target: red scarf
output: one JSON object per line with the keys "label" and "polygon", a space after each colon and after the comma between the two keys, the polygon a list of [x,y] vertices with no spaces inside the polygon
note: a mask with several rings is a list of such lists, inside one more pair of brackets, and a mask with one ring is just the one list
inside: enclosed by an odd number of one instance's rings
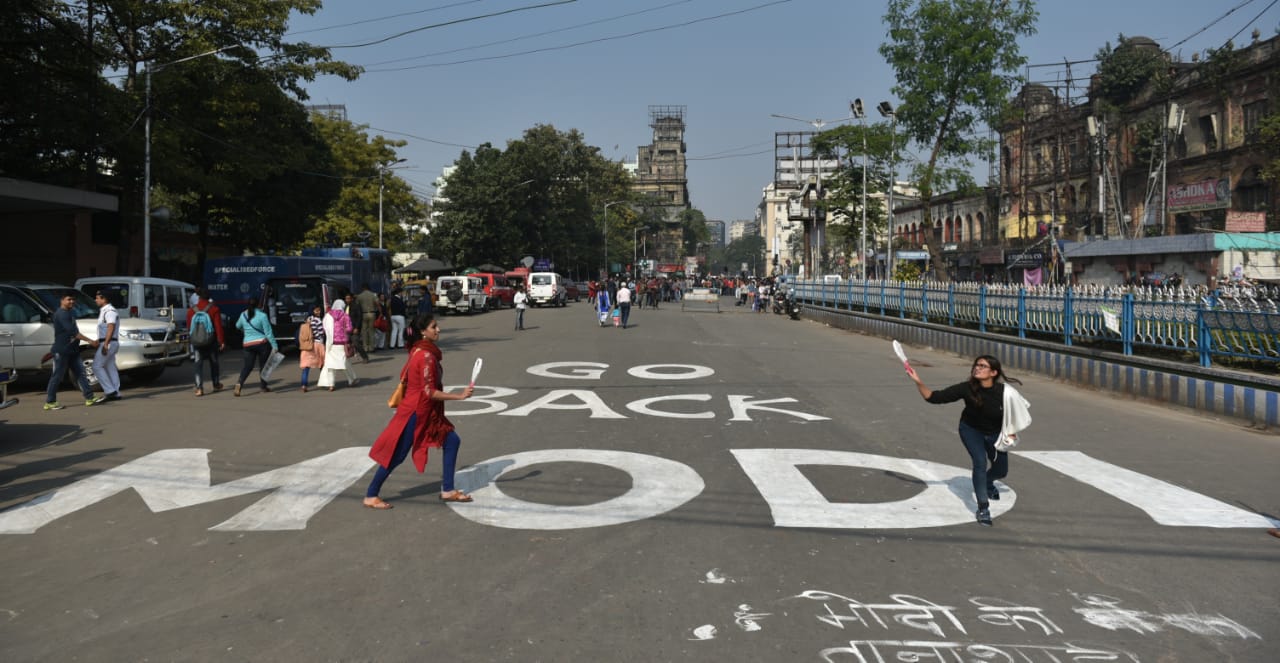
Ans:
{"label": "red scarf", "polygon": [[422,338],[415,343],[412,349],[421,349],[433,355],[439,363],[442,359],[442,353],[435,343],[426,338]]}

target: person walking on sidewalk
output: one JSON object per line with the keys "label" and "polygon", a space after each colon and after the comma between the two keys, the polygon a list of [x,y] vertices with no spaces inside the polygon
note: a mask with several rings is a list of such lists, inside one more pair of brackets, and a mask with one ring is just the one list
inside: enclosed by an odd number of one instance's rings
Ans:
{"label": "person walking on sidewalk", "polygon": [[266,380],[262,376],[262,370],[273,352],[277,351],[277,342],[266,314],[257,308],[256,300],[250,299],[245,310],[237,321],[236,327],[243,332],[243,365],[233,392],[236,397],[241,396],[242,388],[253,369],[256,361],[258,365],[261,392],[271,392]]}
{"label": "person walking on sidewalk", "polygon": [[472,497],[454,487],[457,456],[461,441],[453,425],[445,416],[444,402],[464,400],[473,395],[474,387],[469,385],[459,393],[444,392],[441,363],[442,354],[437,345],[440,335],[440,328],[432,315],[418,315],[412,328],[422,330],[423,337],[416,342],[399,377],[405,385],[405,393],[392,418],[373,444],[369,455],[379,466],[367,490],[363,503],[365,507],[380,510],[391,509],[392,505],[379,497],[383,484],[396,467],[411,455],[418,473],[425,472],[429,447],[443,447],[442,481],[439,499],[443,502],[473,502]]}
{"label": "person walking on sidewalk", "polygon": [[105,400],[112,401],[120,400],[120,378],[116,363],[116,357],[119,347],[119,318],[117,310],[111,303],[104,291],[97,291],[95,301],[99,308],[99,313],[97,330],[98,336],[98,350],[94,352],[93,371],[103,391]]}
{"label": "person walking on sidewalk", "polygon": [[969,379],[939,391],[933,391],[926,386],[913,368],[907,365],[907,374],[916,385],[921,397],[931,404],[943,404],[963,400],[965,405],[959,423],[959,436],[972,462],[972,482],[977,504],[976,520],[987,527],[993,525],[989,509],[989,500],[1000,500],[1000,494],[994,483],[1008,475],[1008,453],[995,447],[1005,422],[1006,389],[1013,389],[1005,383],[1021,384],[1021,382],[1004,374],[1000,361],[992,355],[980,355],[973,361]]}
{"label": "person walking on sidewalk", "polygon": [[89,338],[80,333],[74,310],[76,302],[75,296],[68,294],[61,298],[59,307],[53,316],[54,338],[50,351],[54,365],[47,387],[47,397],[43,409],[47,411],[59,410],[65,407],[58,402],[57,395],[59,385],[70,369],[75,385],[79,387],[84,398],[84,406],[92,406],[102,402],[103,398],[96,398],[87,378],[84,365],[80,358],[80,341],[86,343],[96,350],[98,346],[96,339]]}

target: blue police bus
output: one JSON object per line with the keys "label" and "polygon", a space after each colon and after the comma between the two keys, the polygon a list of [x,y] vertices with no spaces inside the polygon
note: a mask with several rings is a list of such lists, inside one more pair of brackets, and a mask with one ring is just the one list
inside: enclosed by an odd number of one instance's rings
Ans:
{"label": "blue police bus", "polygon": [[327,308],[334,298],[361,291],[366,282],[374,292],[389,293],[392,264],[389,251],[358,246],[303,249],[301,255],[238,256],[206,260],[203,283],[223,314],[225,328],[236,336],[234,324],[251,299],[268,315],[277,339],[286,343],[293,339],[298,326],[318,303]]}

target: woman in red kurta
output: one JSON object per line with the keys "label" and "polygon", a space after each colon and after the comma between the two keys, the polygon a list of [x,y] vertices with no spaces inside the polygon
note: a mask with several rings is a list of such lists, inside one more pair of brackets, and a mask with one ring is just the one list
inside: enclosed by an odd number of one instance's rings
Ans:
{"label": "woman in red kurta", "polygon": [[390,422],[373,444],[369,456],[380,465],[368,488],[363,505],[375,509],[391,509],[391,505],[379,498],[382,485],[393,470],[411,454],[419,474],[425,471],[429,447],[444,447],[443,476],[440,499],[446,502],[471,502],[473,498],[454,488],[454,476],[460,439],[451,423],[444,415],[444,401],[465,400],[473,394],[475,387],[467,386],[460,395],[443,391],[441,362],[442,354],[436,344],[441,330],[431,314],[420,314],[413,322],[413,329],[422,330],[422,338],[414,344],[408,361],[401,373],[401,379],[406,385],[405,395]]}

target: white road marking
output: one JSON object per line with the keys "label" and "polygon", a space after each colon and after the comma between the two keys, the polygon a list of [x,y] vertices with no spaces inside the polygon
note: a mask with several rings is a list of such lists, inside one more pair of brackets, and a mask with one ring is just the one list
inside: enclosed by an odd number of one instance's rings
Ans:
{"label": "white road marking", "polygon": [[[899,529],[937,527],[974,522],[976,504],[969,470],[929,461],[841,451],[801,449],[733,449],[732,453],[769,505],[775,522],[775,526],[844,529]],[[896,502],[866,504],[829,502],[798,469],[802,465],[840,466],[887,470],[915,477],[926,483],[925,489],[914,497]],[[997,518],[1011,509],[1017,500],[1016,493],[999,482],[1002,500],[990,504],[992,516]]]}
{"label": "white road marking", "polygon": [[1042,464],[1067,476],[1103,491],[1146,512],[1154,521],[1162,525],[1225,528],[1268,528],[1280,526],[1280,521],[1240,509],[1220,501],[1155,478],[1094,458],[1077,451],[1021,451],[1014,454]]}

